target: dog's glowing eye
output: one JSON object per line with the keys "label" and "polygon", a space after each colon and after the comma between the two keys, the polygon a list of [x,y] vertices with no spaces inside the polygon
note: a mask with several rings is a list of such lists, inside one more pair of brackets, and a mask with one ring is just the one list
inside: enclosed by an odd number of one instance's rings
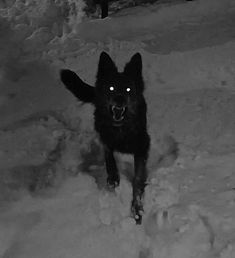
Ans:
{"label": "dog's glowing eye", "polygon": [[114,91],[114,87],[112,86],[110,86],[109,89],[110,91]]}
{"label": "dog's glowing eye", "polygon": [[126,91],[129,92],[132,90],[128,87],[127,89],[126,87]]}

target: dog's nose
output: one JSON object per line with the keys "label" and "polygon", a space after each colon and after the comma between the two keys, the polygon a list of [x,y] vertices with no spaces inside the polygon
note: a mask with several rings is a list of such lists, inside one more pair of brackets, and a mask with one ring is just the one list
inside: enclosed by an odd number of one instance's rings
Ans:
{"label": "dog's nose", "polygon": [[125,107],[126,106],[126,102],[125,97],[119,94],[120,95],[116,95],[113,100],[114,100],[114,105],[119,108]]}

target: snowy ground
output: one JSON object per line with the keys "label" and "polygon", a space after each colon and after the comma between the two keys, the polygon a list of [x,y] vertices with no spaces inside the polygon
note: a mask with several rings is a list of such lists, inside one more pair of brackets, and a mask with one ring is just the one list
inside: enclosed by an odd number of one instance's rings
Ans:
{"label": "snowy ground", "polygon": [[[0,9],[0,201],[0,258],[68,258],[72,257],[91,258],[123,257],[130,258],[235,258],[235,64],[235,4],[233,0],[201,0],[183,3],[179,2],[123,10],[104,20],[87,20],[81,23],[74,22],[74,18],[65,22],[62,9],[41,0],[41,7],[33,3],[26,8],[22,0],[13,6]],[[145,212],[142,225],[137,226],[130,216],[131,185],[128,179],[132,168],[131,157],[118,156],[122,179],[115,193],[107,192],[105,188],[105,172],[102,153],[98,138],[93,129],[93,107],[81,104],[65,90],[59,79],[59,68],[72,68],[87,82],[94,83],[99,54],[102,50],[109,51],[120,69],[135,51],[142,53],[146,88],[145,96],[148,103],[148,125],[152,144],[148,166],[149,178],[145,196]],[[161,158],[168,150],[171,137],[177,142],[179,151],[178,156]]]}

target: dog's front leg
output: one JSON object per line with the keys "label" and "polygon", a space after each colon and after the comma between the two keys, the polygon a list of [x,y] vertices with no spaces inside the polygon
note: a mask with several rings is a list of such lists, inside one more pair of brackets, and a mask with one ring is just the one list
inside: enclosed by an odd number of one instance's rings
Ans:
{"label": "dog's front leg", "polygon": [[120,181],[119,173],[118,172],[115,159],[113,154],[113,150],[107,147],[105,147],[105,155],[106,169],[108,177],[107,178],[107,186],[111,189],[113,189],[119,185]]}
{"label": "dog's front leg", "polygon": [[137,224],[141,224],[142,218],[143,207],[142,200],[142,195],[143,195],[147,177],[146,164],[147,159],[144,157],[137,154],[134,155],[134,160],[135,174],[133,182],[133,195],[132,208],[131,206],[133,216],[136,221]]}

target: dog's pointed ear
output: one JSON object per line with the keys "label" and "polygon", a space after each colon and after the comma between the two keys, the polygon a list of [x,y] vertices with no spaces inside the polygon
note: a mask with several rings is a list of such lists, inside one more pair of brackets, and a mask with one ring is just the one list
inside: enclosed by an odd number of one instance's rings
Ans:
{"label": "dog's pointed ear", "polygon": [[144,89],[144,85],[142,75],[142,58],[140,54],[141,53],[137,53],[133,55],[131,59],[125,66],[124,70],[124,74],[131,77],[137,85],[140,90],[142,90]]}
{"label": "dog's pointed ear", "polygon": [[60,78],[63,83],[70,92],[72,92],[72,94],[80,100],[84,102],[94,103],[95,95],[95,88],[89,85],[82,81],[78,75],[74,72],[70,70],[66,69],[64,69],[60,71]]}
{"label": "dog's pointed ear", "polygon": [[102,52],[100,56],[98,67],[97,78],[98,79],[106,78],[106,77],[111,75],[115,73],[117,73],[117,68],[115,64],[111,58],[106,52]]}
{"label": "dog's pointed ear", "polygon": [[133,55],[131,59],[126,65],[124,69],[124,73],[128,74],[130,76],[134,77],[134,78],[142,75],[142,59],[140,53],[137,53]]}

